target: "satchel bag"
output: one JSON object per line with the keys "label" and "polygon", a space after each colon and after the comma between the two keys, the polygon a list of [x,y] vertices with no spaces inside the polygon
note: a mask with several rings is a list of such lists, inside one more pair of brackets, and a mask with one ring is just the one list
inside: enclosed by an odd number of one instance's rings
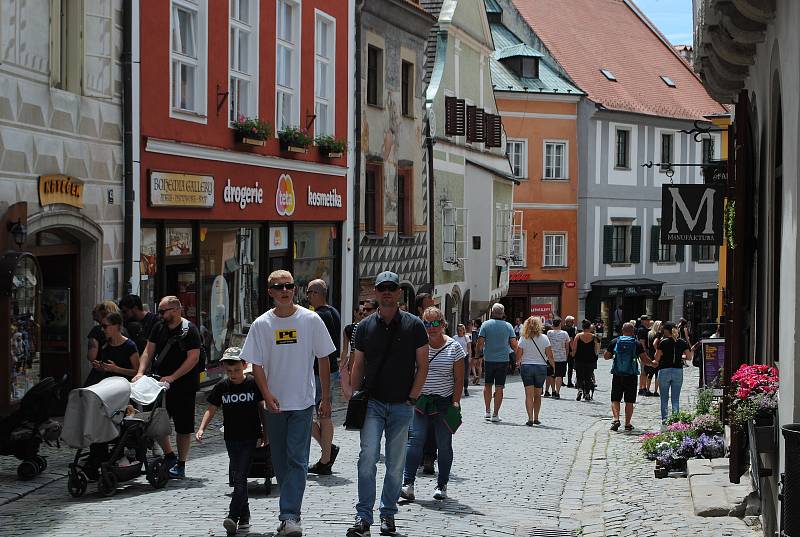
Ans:
{"label": "satchel bag", "polygon": [[[366,417],[369,398],[369,389],[366,385],[366,378],[363,389],[354,391],[348,403],[344,426],[346,430],[361,430],[365,421]],[[380,375],[386,360],[386,356],[394,340],[395,330],[393,326],[389,333],[387,344],[380,363],[376,371],[376,378]]]}

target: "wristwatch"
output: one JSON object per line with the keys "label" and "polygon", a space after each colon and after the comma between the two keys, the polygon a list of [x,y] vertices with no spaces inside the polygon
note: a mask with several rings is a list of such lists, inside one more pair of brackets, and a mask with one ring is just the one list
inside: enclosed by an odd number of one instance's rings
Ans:
{"label": "wristwatch", "polygon": [[418,400],[419,399],[411,396],[408,396],[407,401],[407,402],[413,406],[415,406]]}

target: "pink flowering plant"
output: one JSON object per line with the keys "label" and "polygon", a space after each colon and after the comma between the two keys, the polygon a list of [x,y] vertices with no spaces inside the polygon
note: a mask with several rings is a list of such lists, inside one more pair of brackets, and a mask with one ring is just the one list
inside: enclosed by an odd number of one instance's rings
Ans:
{"label": "pink flowering plant", "polygon": [[734,390],[730,403],[730,410],[732,422],[742,427],[753,420],[764,419],[771,419],[774,415],[778,405],[778,396],[779,382],[777,369],[772,366],[757,364],[755,365],[742,365],[731,378]]}
{"label": "pink flowering plant", "polygon": [[248,118],[240,113],[232,127],[238,137],[259,140],[268,140],[272,135],[272,125],[257,118]]}

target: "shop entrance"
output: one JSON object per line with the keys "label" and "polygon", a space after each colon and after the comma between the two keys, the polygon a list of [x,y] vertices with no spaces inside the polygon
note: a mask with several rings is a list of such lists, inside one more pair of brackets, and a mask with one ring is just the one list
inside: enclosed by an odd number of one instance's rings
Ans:
{"label": "shop entrance", "polygon": [[708,337],[716,331],[717,319],[717,289],[708,289],[706,290],[686,290],[684,294],[684,309],[683,316],[689,322],[693,340],[698,340],[703,337]]}
{"label": "shop entrance", "polygon": [[[173,264],[171,263],[166,265],[165,270],[166,276],[165,281],[167,294],[174,294],[180,301],[184,309],[183,314],[192,323],[197,324],[197,283],[196,264],[192,263],[187,263]],[[160,296],[155,299],[160,301]]]}

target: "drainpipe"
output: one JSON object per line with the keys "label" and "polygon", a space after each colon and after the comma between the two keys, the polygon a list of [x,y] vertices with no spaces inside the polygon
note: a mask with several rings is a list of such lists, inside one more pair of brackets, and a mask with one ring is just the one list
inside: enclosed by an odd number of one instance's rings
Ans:
{"label": "drainpipe", "polygon": [[428,184],[428,233],[429,255],[429,282],[431,286],[431,294],[433,294],[435,267],[435,246],[434,219],[435,212],[434,185],[434,164],[433,150],[434,144],[431,132],[429,117],[426,115],[426,126],[425,130],[427,154]]}
{"label": "drainpipe", "polygon": [[134,176],[133,169],[133,75],[132,71],[134,10],[138,9],[138,0],[125,0],[123,4],[123,48],[122,53],[123,75],[123,183],[124,193],[123,218],[124,222],[123,239],[123,280],[124,284],[123,295],[132,293],[133,237],[133,214],[136,202],[133,187]]}
{"label": "drainpipe", "polygon": [[352,204],[353,212],[353,309],[359,303],[360,287],[360,200],[361,170],[362,166],[362,144],[361,140],[362,134],[362,107],[361,103],[362,97],[361,69],[362,57],[362,44],[361,13],[366,0],[357,0],[355,11],[355,43],[354,50],[355,64],[354,68],[355,88],[354,121],[354,133],[355,143],[354,147],[353,190]]}

